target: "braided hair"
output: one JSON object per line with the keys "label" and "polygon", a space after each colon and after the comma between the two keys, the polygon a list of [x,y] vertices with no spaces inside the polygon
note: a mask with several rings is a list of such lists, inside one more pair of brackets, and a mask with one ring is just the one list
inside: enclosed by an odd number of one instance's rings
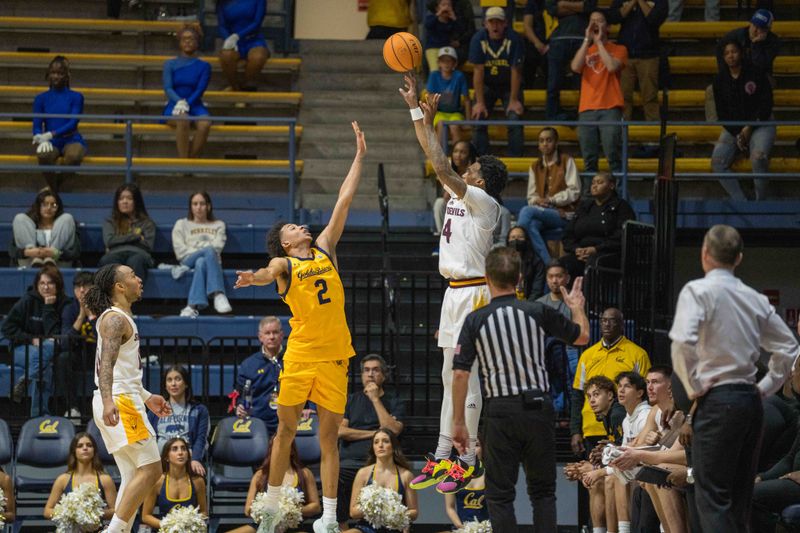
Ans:
{"label": "braided hair", "polygon": [[111,296],[113,287],[117,280],[117,270],[122,265],[115,263],[101,267],[94,275],[93,280],[93,284],[84,296],[84,301],[89,310],[96,315],[102,314],[106,309],[110,308],[113,304]]}

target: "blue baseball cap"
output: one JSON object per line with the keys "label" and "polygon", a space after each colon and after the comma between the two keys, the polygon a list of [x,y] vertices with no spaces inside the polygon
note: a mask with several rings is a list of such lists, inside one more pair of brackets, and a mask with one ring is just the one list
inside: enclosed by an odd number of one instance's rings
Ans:
{"label": "blue baseball cap", "polygon": [[754,14],[750,21],[754,25],[760,28],[766,29],[770,29],[774,19],[773,14],[769,10],[765,9],[758,9]]}

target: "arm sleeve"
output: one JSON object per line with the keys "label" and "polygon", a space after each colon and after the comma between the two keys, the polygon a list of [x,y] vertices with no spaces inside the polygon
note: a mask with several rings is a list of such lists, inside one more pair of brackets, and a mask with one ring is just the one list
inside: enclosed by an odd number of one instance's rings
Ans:
{"label": "arm sleeve", "polygon": [[635,219],[635,214],[629,204],[624,200],[620,200],[618,207],[616,221],[616,226],[611,234],[607,236],[606,240],[601,244],[596,246],[598,253],[613,253],[618,252],[622,249],[623,226],[626,221]]}
{"label": "arm sleeve", "polygon": [[621,13],[621,8],[624,0],[614,0],[611,5],[607,13],[607,20],[608,24],[620,24],[624,19]]}
{"label": "arm sleeve", "polygon": [[186,240],[185,223],[185,219],[179,219],[175,224],[172,230],[171,237],[173,249],[175,256],[178,261],[181,261],[190,254],[190,250]]}
{"label": "arm sleeve", "polygon": [[769,313],[762,328],[761,347],[772,354],[769,360],[769,369],[767,373],[757,385],[763,396],[772,394],[780,388],[791,373],[792,366],[800,352],[797,341],[789,328],[775,311],[774,307],[769,306]]}
{"label": "arm sleeve", "polygon": [[165,62],[162,77],[162,81],[165,93],[169,100],[174,103],[182,99],[173,89],[173,77],[174,63],[172,59]]}
{"label": "arm sleeve", "polygon": [[540,257],[534,254],[533,259],[533,268],[534,274],[531,287],[529,289],[528,301],[534,301],[543,295],[546,281],[546,269],[544,263]]}
{"label": "arm sleeve", "polygon": [[61,324],[61,334],[70,337],[80,337],[80,332],[74,330],[72,326],[78,315],[75,306],[71,305],[66,305],[62,311]]}
{"label": "arm sleeve", "polygon": [[221,254],[223,250],[227,240],[226,230],[226,226],[224,222],[220,221],[219,223],[219,227],[213,238],[211,245],[217,253],[217,254]]}
{"label": "arm sleeve", "polygon": [[201,404],[196,404],[195,408],[198,412],[197,424],[192,446],[192,459],[202,462],[206,454],[209,431],[209,414],[207,408]]}
{"label": "arm sleeve", "polygon": [[455,350],[455,354],[453,362],[453,370],[459,370],[470,371],[477,354],[474,339],[473,323],[475,319],[473,315],[469,315],[465,321],[460,333],[459,338],[458,345]]}
{"label": "arm sleeve", "polygon": [[142,243],[146,248],[148,252],[152,252],[155,242],[156,227],[152,219],[148,218],[142,221],[142,231],[143,239]]}
{"label": "arm sleeve", "polygon": [[223,40],[230,36],[231,32],[229,31],[228,24],[224,14],[224,10],[223,6],[224,2],[218,1],[217,4],[216,13],[218,25],[218,34]]}
{"label": "arm sleeve", "polygon": [[108,218],[104,223],[102,229],[104,244],[109,249],[126,244],[135,244],[140,240],[139,237],[131,232],[121,235],[116,234],[112,221]]}
{"label": "arm sleeve", "polygon": [[500,207],[496,200],[482,189],[478,187],[467,185],[463,200],[469,210],[479,226],[483,229],[488,229],[493,228],[498,221],[500,216]]}
{"label": "arm sleeve", "polygon": [[571,394],[570,426],[570,435],[578,434],[582,434],[583,425],[582,416],[582,411],[585,399],[583,391],[578,389],[573,388]]}
{"label": "arm sleeve", "polygon": [[576,216],[569,220],[564,230],[562,237],[562,244],[565,251],[569,253],[574,252],[577,247],[577,241],[575,235],[575,223],[578,217]]}
{"label": "arm sleeve", "polygon": [[476,32],[472,37],[470,42],[469,51],[469,56],[468,61],[475,65],[481,65],[485,64],[485,55],[482,50],[480,38],[483,32]]}
{"label": "arm sleeve", "polygon": [[[45,129],[45,119],[41,117],[33,118],[32,125],[32,132],[34,135],[43,133]],[[40,94],[35,97],[33,105],[33,113],[45,113],[44,102],[43,95]]]}
{"label": "arm sleeve", "polygon": [[655,4],[646,18],[647,24],[653,29],[657,29],[665,22],[668,15],[668,4],[667,0],[655,0]]}
{"label": "arm sleeve", "polygon": [[16,302],[9,312],[0,329],[4,337],[11,340],[15,344],[24,344],[30,342],[32,335],[25,331],[24,326],[27,320],[26,304],[25,297]]}
{"label": "arm sleeve", "polygon": [[774,466],[763,473],[760,476],[762,480],[767,480],[776,479],[792,471],[795,457],[800,450],[800,433],[798,433],[789,452],[777,462]]}
{"label": "arm sleeve", "polygon": [[558,0],[546,0],[545,5],[545,9],[553,18],[558,19]]}
{"label": "arm sleeve", "polygon": [[[61,313],[63,309],[58,307],[59,303],[58,301],[54,304],[45,304],[43,308],[43,317],[42,315],[44,335],[49,337],[53,335],[57,335],[61,333]],[[63,296],[58,296],[59,299],[63,306]]]}
{"label": "arm sleeve", "polygon": [[695,371],[699,361],[696,351],[696,345],[698,341],[700,325],[705,317],[705,306],[691,285],[687,285],[680,292],[675,311],[675,317],[669,335],[672,342],[671,349],[671,358],[674,371],[685,388],[690,399],[702,391],[702,384],[696,379]]}
{"label": "arm sleeve", "polygon": [[436,15],[429,12],[425,14],[424,21],[424,26],[428,35],[435,32],[437,19]]}
{"label": "arm sleeve", "polygon": [[202,97],[209,83],[211,72],[211,68],[209,64],[202,60],[198,60],[201,64],[197,81],[194,92],[186,99],[189,105],[195,105]]}
{"label": "arm sleeve", "polygon": [[[722,76],[718,74],[715,78],[712,85],[715,107],[719,121],[726,121],[731,119],[731,115],[728,108],[727,102],[723,95],[722,85],[723,83]],[[737,136],[743,127],[726,125],[722,127],[732,135]]]}
{"label": "arm sleeve", "polygon": [[541,306],[542,327],[549,336],[555,337],[565,342],[571,346],[580,335],[580,326],[574,323],[565,316],[551,307],[541,304],[536,304]]}
{"label": "arm sleeve", "polygon": [[536,177],[534,169],[535,165],[538,164],[538,161],[534,161],[529,168],[528,175],[527,198],[527,202],[529,206],[535,205],[535,201],[539,199],[539,196],[537,190]]}
{"label": "arm sleeve", "polygon": [[[52,132],[55,137],[74,132],[78,128],[79,119],[75,118],[67,120],[63,125]],[[69,113],[78,115],[83,113],[83,108],[84,98],[82,94],[78,93],[72,93],[71,98]]]}
{"label": "arm sleeve", "polygon": [[759,103],[759,107],[757,116],[759,121],[768,121],[771,117],[773,109],[773,91],[770,83],[767,77],[764,73],[759,72],[757,79],[758,91],[759,95],[757,99]]}
{"label": "arm sleeve", "polygon": [[260,30],[266,13],[266,0],[258,0],[256,3],[256,12],[251,22],[244,28],[240,32],[240,37],[248,36],[254,34]]}
{"label": "arm sleeve", "polygon": [[555,205],[561,207],[571,205],[579,199],[581,194],[581,184],[576,165],[573,157],[567,157],[565,172],[566,189],[555,194],[550,198]]}

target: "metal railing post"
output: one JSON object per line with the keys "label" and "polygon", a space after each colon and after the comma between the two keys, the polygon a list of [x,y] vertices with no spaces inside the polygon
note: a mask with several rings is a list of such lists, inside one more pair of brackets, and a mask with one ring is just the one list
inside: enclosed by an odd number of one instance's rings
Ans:
{"label": "metal railing post", "polygon": [[125,123],[125,159],[126,157],[125,166],[125,183],[133,183],[132,166],[132,119],[127,119]]}
{"label": "metal railing post", "polygon": [[296,177],[296,121],[291,121],[289,127],[290,131],[289,146],[289,203],[289,217],[292,222],[295,222],[295,203],[296,185],[295,181]]}
{"label": "metal railing post", "polygon": [[621,195],[623,199],[628,200],[628,156],[628,140],[629,136],[628,133],[629,123],[623,119],[622,130],[622,154],[621,152],[622,161]]}

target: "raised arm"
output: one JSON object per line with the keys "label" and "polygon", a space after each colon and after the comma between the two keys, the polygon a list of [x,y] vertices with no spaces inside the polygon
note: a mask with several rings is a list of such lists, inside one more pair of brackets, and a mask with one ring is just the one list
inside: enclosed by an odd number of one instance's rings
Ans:
{"label": "raised arm", "polygon": [[325,229],[321,232],[316,241],[318,245],[329,253],[335,259],[335,249],[342,234],[352,201],[358,187],[361,177],[363,160],[367,150],[364,133],[360,129],[358,123],[354,121],[352,125],[356,138],[356,155],[349,171],[340,188],[338,197],[329,222]]}
{"label": "raised arm", "polygon": [[[438,180],[458,198],[463,198],[467,189],[465,181],[452,168],[451,164],[438,139],[432,124],[437,110],[440,94],[428,94],[426,102],[418,102],[416,87],[416,82],[412,76],[404,75],[405,88],[398,89],[411,110],[416,134],[422,148],[426,156],[431,162]],[[416,109],[416,113],[420,113],[420,107],[423,113],[422,117],[412,112]]]}
{"label": "raised arm", "polygon": [[287,259],[279,256],[271,260],[267,267],[260,269],[255,272],[249,271],[237,271],[237,279],[233,289],[248,287],[252,285],[259,286],[267,285],[278,280],[282,280],[288,273]]}

